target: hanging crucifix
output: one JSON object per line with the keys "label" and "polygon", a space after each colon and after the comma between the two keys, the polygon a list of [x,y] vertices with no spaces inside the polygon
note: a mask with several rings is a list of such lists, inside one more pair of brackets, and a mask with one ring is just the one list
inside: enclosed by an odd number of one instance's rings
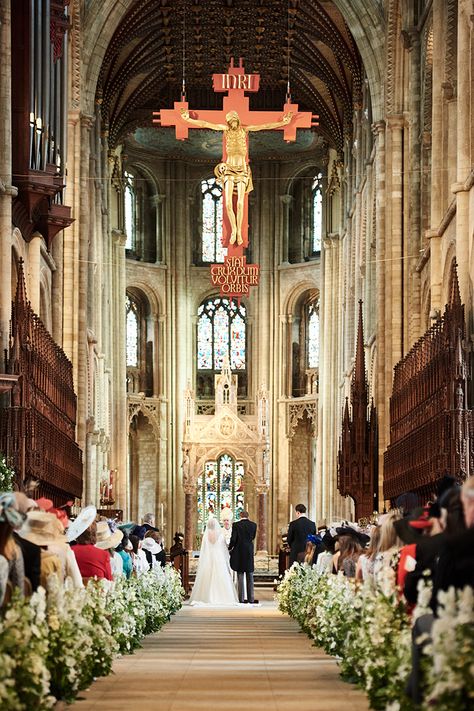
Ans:
{"label": "hanging crucifix", "polygon": [[[272,111],[251,111],[246,92],[258,92],[260,75],[256,74],[246,74],[241,60],[236,68],[232,59],[227,74],[213,74],[213,88],[215,92],[225,93],[222,110],[201,110],[190,112],[186,101],[174,102],[174,108],[153,112],[153,122],[165,126],[176,126],[176,139],[185,140],[188,136],[189,127],[221,131],[223,135],[223,153],[221,162],[215,167],[216,180],[223,188],[225,204],[222,243],[228,249],[224,265],[212,265],[211,270],[212,282],[221,286],[221,293],[230,296],[240,296],[248,291],[248,286],[258,283],[258,265],[246,265],[244,251],[248,246],[248,194],[253,188],[248,152],[248,132],[278,129],[283,130],[283,137],[286,142],[295,142],[297,128],[310,128],[317,125],[317,117],[308,112],[298,112],[298,106],[288,98],[281,113]],[[229,275],[234,284],[228,286],[229,269],[234,272]]]}

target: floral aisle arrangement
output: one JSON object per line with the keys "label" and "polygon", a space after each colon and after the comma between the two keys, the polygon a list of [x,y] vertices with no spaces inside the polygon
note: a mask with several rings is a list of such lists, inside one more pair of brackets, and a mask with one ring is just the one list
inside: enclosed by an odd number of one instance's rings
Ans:
{"label": "floral aisle arrangement", "polygon": [[7,461],[4,455],[0,452],[0,492],[9,492],[13,490],[13,485],[15,474],[14,470],[8,466]]}
{"label": "floral aisle arrangement", "polygon": [[[343,576],[320,574],[312,567],[295,565],[285,575],[278,588],[279,609],[293,617],[314,641],[328,653],[339,658],[343,678],[356,683],[366,691],[373,709],[392,711],[411,711],[417,708],[404,692],[411,667],[411,621],[394,587],[393,580],[385,580],[376,588],[368,583],[358,586]],[[464,711],[474,705],[474,599],[472,589],[468,588],[457,595],[451,590],[440,597],[440,608],[433,626],[432,642],[425,647],[425,699],[423,711],[434,708],[440,711]],[[420,614],[426,611],[425,605],[430,596],[430,589],[421,592]]]}
{"label": "floral aisle arrangement", "polygon": [[49,578],[47,591],[40,587],[29,600],[14,597],[0,619],[0,708],[4,711],[41,711],[52,708],[57,700],[71,701],[97,677],[109,674],[114,658],[121,653],[129,653],[138,646],[144,635],[158,631],[181,606],[184,595],[178,571],[168,566],[164,569],[152,571],[138,578],[122,579],[112,583],[105,581],[90,582],[86,588],[80,589],[60,585],[55,575]]}

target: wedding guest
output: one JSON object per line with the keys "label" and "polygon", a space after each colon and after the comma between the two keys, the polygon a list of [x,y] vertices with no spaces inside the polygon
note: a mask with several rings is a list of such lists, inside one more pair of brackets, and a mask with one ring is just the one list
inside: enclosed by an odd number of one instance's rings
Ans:
{"label": "wedding guest", "polygon": [[332,573],[333,557],[336,551],[336,538],[332,534],[329,528],[324,534],[322,538],[322,543],[325,550],[319,554],[316,564],[316,570],[320,573]]}
{"label": "wedding guest", "polygon": [[132,556],[133,568],[134,574],[138,577],[143,574],[150,570],[151,565],[148,561],[146,554],[144,550],[142,550],[142,540],[135,535],[133,533],[129,538],[133,548]]}
{"label": "wedding guest", "polygon": [[370,541],[368,549],[364,550],[357,561],[356,570],[356,580],[363,581],[373,579],[375,559],[378,552],[378,547],[380,539],[380,526],[373,526],[370,532]]}
{"label": "wedding guest", "polygon": [[287,542],[290,549],[290,555],[289,562],[290,566],[296,561],[299,553],[304,553],[306,545],[306,539],[309,534],[316,534],[316,527],[315,523],[307,518],[306,513],[306,506],[302,503],[295,506],[296,519],[290,522],[288,527]]}
{"label": "wedding guest", "polygon": [[[165,567],[166,563],[166,554],[163,547],[163,540],[161,536],[158,532],[152,531],[148,531],[142,544],[145,549],[148,547],[148,549],[154,558],[157,564],[161,566],[161,567]],[[157,547],[155,548],[148,543],[146,543],[151,540],[155,543]]]}
{"label": "wedding guest", "polygon": [[[417,602],[419,590],[419,582],[422,578],[427,583],[433,580],[440,554],[445,544],[447,537],[460,533],[466,529],[463,509],[461,501],[461,489],[457,486],[444,491],[440,498],[436,503],[438,510],[433,512],[433,507],[430,507],[430,521],[434,515],[439,516],[439,526],[432,527],[429,531],[430,535],[419,538],[416,547],[416,564],[414,570],[407,572],[404,581],[403,590],[406,600],[414,606]],[[436,606],[435,596],[433,597],[432,606]],[[438,532],[440,527],[442,531]]]}
{"label": "wedding guest", "polygon": [[[15,542],[20,548],[22,552],[24,563],[24,570],[25,576],[30,582],[32,592],[36,591],[40,584],[41,562],[41,550],[39,546],[25,539],[21,538],[15,530],[13,534]],[[26,515],[31,510],[36,508],[34,501],[30,499],[22,492],[14,492],[16,508],[21,514]]]}
{"label": "wedding guest", "polygon": [[40,547],[41,554],[40,565],[40,583],[45,589],[47,586],[47,582],[50,575],[55,574],[63,583],[65,575],[59,556],[52,550],[48,547],[56,545],[64,546],[65,538],[63,525],[58,521],[55,515],[41,510],[29,511],[23,525],[18,532],[19,536],[25,540],[35,544]]}
{"label": "wedding guest", "polygon": [[474,587],[474,476],[470,476],[463,484],[460,495],[464,516],[465,530],[446,537],[440,553],[434,576],[433,593],[433,600],[436,605],[438,591],[450,588],[461,589],[467,586]]}
{"label": "wedding guest", "polygon": [[79,516],[72,523],[69,527],[67,533],[67,537],[69,541],[76,541],[73,550],[83,579],[95,578],[112,580],[112,576],[110,562],[110,556],[106,551],[96,547],[95,544],[97,540],[97,526],[95,520],[97,513],[95,506],[88,506],[80,512]]}
{"label": "wedding guest", "polygon": [[397,533],[393,523],[402,516],[397,512],[394,511],[384,515],[381,525],[380,538],[377,554],[374,565],[374,574],[375,582],[381,581],[386,571],[391,569],[394,574],[394,583],[396,576],[396,570],[398,566],[398,553],[402,547],[403,543]]}
{"label": "wedding guest", "polygon": [[355,577],[357,561],[363,550],[359,539],[356,534],[357,532],[352,533],[353,529],[347,528],[337,529],[338,535],[339,550],[335,555],[335,560],[333,564],[336,572],[343,572],[344,576],[352,578]]}
{"label": "wedding guest", "polygon": [[[0,495],[0,554],[7,562],[7,569],[4,563],[2,563],[4,585],[3,583],[0,587],[4,589],[9,581],[11,585],[19,591],[20,596],[24,596],[24,565],[22,553],[20,548],[15,542],[13,535],[14,530],[20,528],[24,520],[24,516],[16,509],[14,494],[8,493]],[[8,573],[6,573],[8,567]]]}
{"label": "wedding guest", "polygon": [[114,549],[119,545],[123,538],[123,532],[115,526],[113,521],[112,523],[106,520],[97,522],[96,527],[96,547],[108,553],[110,560],[111,573],[114,580],[124,575],[124,570],[122,558]]}
{"label": "wedding guest", "polygon": [[122,560],[123,568],[124,575],[128,578],[130,578],[133,572],[133,564],[131,554],[133,547],[128,537],[125,533],[120,544],[116,547],[116,551],[120,556]]}

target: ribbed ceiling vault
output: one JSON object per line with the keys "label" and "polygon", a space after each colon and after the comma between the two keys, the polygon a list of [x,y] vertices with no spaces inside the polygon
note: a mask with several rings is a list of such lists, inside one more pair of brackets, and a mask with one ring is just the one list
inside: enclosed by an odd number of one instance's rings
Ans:
{"label": "ribbed ceiling vault", "polygon": [[112,148],[138,127],[151,125],[151,111],[172,105],[180,96],[182,76],[183,12],[186,16],[186,75],[187,97],[191,108],[220,108],[223,96],[214,94],[211,87],[211,74],[226,71],[230,57],[243,58],[247,72],[260,72],[261,89],[258,95],[251,95],[251,107],[277,109],[284,104],[287,80],[288,32],[290,37],[290,73],[292,97],[299,103],[302,110],[310,110],[320,115],[320,131],[329,144],[342,151],[344,131],[350,128],[354,103],[360,100],[362,76],[361,60],[354,41],[342,16],[333,3],[326,0],[256,0],[137,0],[120,24],[108,47],[100,73],[97,94],[102,103],[102,114]]}

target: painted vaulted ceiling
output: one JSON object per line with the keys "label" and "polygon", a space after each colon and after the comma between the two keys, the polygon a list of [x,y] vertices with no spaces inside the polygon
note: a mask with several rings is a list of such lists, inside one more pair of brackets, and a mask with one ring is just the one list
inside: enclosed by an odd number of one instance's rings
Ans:
{"label": "painted vaulted ceiling", "polygon": [[221,106],[222,96],[212,92],[212,73],[226,71],[230,58],[243,58],[247,72],[258,72],[261,76],[261,89],[257,95],[251,95],[251,108],[278,109],[284,105],[288,76],[288,44],[290,48],[290,77],[292,98],[304,109],[319,114],[321,123],[318,131],[327,143],[341,152],[345,132],[350,129],[354,104],[360,101],[362,81],[362,65],[355,43],[342,16],[332,2],[323,0],[138,0],[121,21],[106,52],[98,84],[98,99],[101,103],[103,122],[109,133],[110,146],[115,146],[138,128],[151,127],[151,111],[170,106],[180,98],[183,73],[183,38],[185,50],[186,95],[191,108],[216,108]]}

